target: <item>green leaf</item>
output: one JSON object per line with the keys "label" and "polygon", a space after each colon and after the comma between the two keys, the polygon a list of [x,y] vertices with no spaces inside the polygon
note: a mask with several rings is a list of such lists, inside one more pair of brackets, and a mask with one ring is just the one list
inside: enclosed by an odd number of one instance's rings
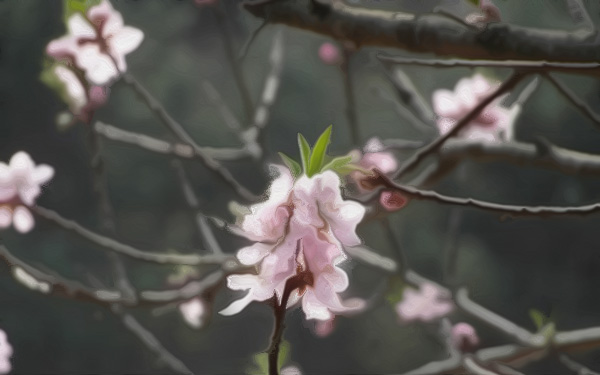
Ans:
{"label": "green leaf", "polygon": [[312,152],[309,163],[309,169],[307,175],[310,177],[315,174],[320,172],[323,165],[324,160],[327,148],[330,143],[331,134],[332,130],[332,125],[330,125],[320,136],[315,143]]}
{"label": "green leaf", "polygon": [[294,178],[295,178],[302,174],[302,167],[294,160],[288,156],[281,152],[279,152],[279,154],[283,161],[290,170]]}
{"label": "green leaf", "polygon": [[469,2],[473,4],[478,7],[479,7],[480,1],[481,0],[466,0]]}
{"label": "green leaf", "polygon": [[63,0],[63,4],[64,8],[63,7],[64,18],[65,24],[71,16],[76,13],[80,13],[85,14],[88,9],[96,5],[100,4],[101,0]]}
{"label": "green leaf", "polygon": [[389,304],[394,305],[394,306],[401,301],[402,301],[404,292],[406,285],[402,277],[397,274],[389,279],[388,284],[387,293],[386,291],[385,297]]}
{"label": "green leaf", "polygon": [[308,174],[309,164],[309,160],[311,152],[311,149],[308,143],[302,134],[298,133],[298,143],[300,151],[301,160],[304,173]]}
{"label": "green leaf", "polygon": [[538,331],[542,329],[542,327],[546,324],[547,318],[542,312],[536,309],[530,309],[529,312],[530,317],[532,320]]}
{"label": "green leaf", "polygon": [[332,170],[337,172],[337,170],[347,166],[352,160],[354,158],[350,155],[346,155],[348,156],[344,156],[336,157],[334,158],[322,167],[321,171],[330,170]]}
{"label": "green leaf", "polygon": [[[268,354],[264,352],[257,354],[253,357],[254,365],[248,371],[248,375],[268,375]],[[279,372],[285,363],[289,362],[290,352],[290,346],[289,342],[285,340],[281,342],[280,347],[278,359],[278,370]]]}

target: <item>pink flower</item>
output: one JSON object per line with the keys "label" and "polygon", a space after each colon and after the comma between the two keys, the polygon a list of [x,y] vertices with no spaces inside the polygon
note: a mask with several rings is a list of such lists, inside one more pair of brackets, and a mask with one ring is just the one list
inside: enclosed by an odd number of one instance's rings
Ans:
{"label": "pink flower", "polygon": [[420,320],[425,322],[434,320],[443,317],[452,311],[454,307],[452,302],[442,293],[437,286],[431,283],[423,283],[418,291],[413,289],[406,289],[403,294],[403,300],[396,305],[396,310],[402,321],[409,321]]}
{"label": "pink flower", "polygon": [[463,352],[469,352],[473,351],[479,344],[479,338],[475,330],[471,325],[467,323],[461,322],[453,326],[451,330],[451,340],[454,346],[458,349]]}
{"label": "pink flower", "polygon": [[[437,122],[438,127],[441,134],[446,134],[454,127],[459,120],[465,116],[483,100],[495,90],[496,86],[492,84],[481,75],[477,74],[470,78],[463,78],[457,83],[454,92],[444,89],[436,90],[433,95],[433,104],[435,113],[439,116]],[[459,136],[463,138],[487,142],[497,142],[510,139],[512,135],[512,128],[516,111],[501,107],[499,103],[503,98],[498,98],[484,109],[473,121],[461,130]]]}
{"label": "pink flower", "polygon": [[489,23],[498,22],[502,21],[501,17],[501,13],[497,6],[493,4],[492,0],[481,0],[479,5],[480,11],[469,14],[465,19],[466,23],[482,28],[486,26]]}
{"label": "pink flower", "polygon": [[41,192],[41,186],[52,178],[54,174],[54,168],[43,164],[36,167],[28,154],[22,151],[13,155],[8,165],[4,163],[0,162],[0,228],[5,228],[13,224],[16,230],[22,233],[26,233],[32,229],[34,225],[33,216],[25,206],[29,206],[33,205],[36,198]]}
{"label": "pink flower", "polygon": [[121,14],[113,9],[108,0],[103,0],[100,4],[89,9],[85,17],[80,13],[73,14],[67,22],[68,34],[60,39],[54,40],[47,45],[47,54],[70,65],[74,65],[85,73],[85,77],[91,84],[101,86],[108,84],[127,69],[125,55],[136,49],[142,41],[144,35],[141,30],[128,26],[124,26]]}
{"label": "pink flower", "polygon": [[342,57],[339,48],[335,45],[329,42],[324,42],[320,47],[318,53],[320,59],[325,63],[331,65],[339,65],[342,61]]}
{"label": "pink flower", "polygon": [[[356,158],[359,159],[358,165],[367,170],[377,169],[383,173],[388,174],[393,172],[399,167],[396,159],[392,153],[383,151],[384,147],[381,141],[377,138],[371,138],[365,145],[363,148],[363,152],[362,157],[357,149],[352,152],[359,154]],[[363,179],[367,177],[362,171],[355,171],[350,174],[351,178],[356,182],[361,192],[365,191],[360,182]]]}
{"label": "pink flower", "polygon": [[179,310],[187,324],[194,328],[199,328],[203,325],[204,321],[204,316],[206,312],[205,306],[203,302],[200,298],[195,298],[190,300],[179,305]]}
{"label": "pink flower", "polygon": [[294,182],[288,170],[276,165],[279,175],[270,186],[270,196],[266,201],[250,207],[251,212],[242,221],[239,234],[258,242],[239,250],[237,256],[241,263],[249,265],[257,264],[259,271],[258,275],[250,274],[233,275],[228,278],[229,289],[249,291],[245,297],[234,302],[220,313],[224,315],[235,315],[253,301],[264,301],[276,295],[280,302],[287,282],[293,277],[299,286],[291,293],[288,308],[300,300],[307,319],[329,320],[336,313],[348,312],[362,308],[364,301],[354,300],[342,301],[338,294],[348,288],[348,276],[338,265],[347,258],[342,247],[357,245],[361,242],[355,232],[357,224],[362,220],[365,210],[359,203],[342,200],[339,177],[333,171],[326,171],[310,178],[304,175]]}
{"label": "pink flower", "polygon": [[325,321],[321,320],[316,320],[315,323],[315,334],[320,337],[323,338],[328,336],[332,333],[335,328],[335,317]]}
{"label": "pink flower", "polygon": [[0,374],[6,374],[10,372],[12,368],[10,361],[10,357],[12,357],[13,349],[9,342],[8,342],[6,333],[2,330],[0,330]]}

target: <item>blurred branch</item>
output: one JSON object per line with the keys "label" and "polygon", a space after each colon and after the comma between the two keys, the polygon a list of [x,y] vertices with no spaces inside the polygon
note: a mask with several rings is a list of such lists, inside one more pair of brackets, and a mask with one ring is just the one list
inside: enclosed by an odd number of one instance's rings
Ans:
{"label": "blurred branch", "polygon": [[569,13],[575,24],[582,28],[574,32],[577,34],[581,37],[587,37],[591,36],[596,32],[596,28],[582,0],[566,0],[567,6]]}
{"label": "blurred branch", "polygon": [[177,160],[173,160],[172,164],[177,173],[182,190],[189,207],[194,211],[194,213],[200,236],[205,247],[206,247],[215,254],[223,255],[223,252],[210,227],[207,218],[202,213],[199,208],[199,201],[190,183],[189,179],[181,162]]}
{"label": "blurred branch", "polygon": [[[411,111],[401,104],[393,97],[384,92],[380,87],[374,87],[372,91],[377,96],[381,99],[392,105],[396,115],[402,119],[408,120],[409,124],[416,130],[420,132],[430,132],[434,129],[426,123],[425,123]],[[408,141],[420,145],[417,148],[422,146],[422,142],[416,141]],[[383,143],[386,143],[385,139]]]}
{"label": "blurred branch", "polygon": [[123,311],[120,307],[116,306],[111,310],[119,316],[127,329],[132,333],[148,348],[155,354],[157,355],[158,359],[167,365],[174,373],[181,374],[193,374],[191,370],[179,359],[166,349],[160,341],[132,315]]}
{"label": "blurred branch", "polygon": [[505,68],[516,69],[520,71],[533,73],[550,71],[581,74],[589,74],[600,75],[600,63],[594,62],[570,62],[548,61],[507,60],[497,59],[484,60],[458,59],[429,59],[400,57],[392,56],[380,53],[376,56],[380,60],[391,64],[423,66],[438,68],[454,68],[461,67],[476,68],[480,67],[497,68]]}
{"label": "blurred branch", "polygon": [[578,375],[600,375],[600,373],[593,371],[572,359],[567,355],[563,353],[558,356],[559,361],[575,374]]}
{"label": "blurred branch", "polygon": [[421,126],[425,126],[423,130],[431,130],[436,117],[428,101],[424,99],[407,74],[399,67],[389,68],[388,76],[396,91],[398,97],[411,111],[420,121]]}
{"label": "blurred branch", "polygon": [[350,66],[353,54],[349,49],[343,47],[343,59],[340,67],[342,72],[345,101],[346,108],[345,109],[346,116],[349,126],[349,131],[352,145],[359,145],[360,139],[360,130],[358,122],[358,117],[356,111],[356,105],[354,95],[355,95]]}
{"label": "blurred branch", "polygon": [[232,256],[220,254],[203,255],[189,254],[185,255],[181,254],[167,254],[143,251],[117,241],[111,238],[101,235],[83,227],[75,221],[64,218],[54,211],[39,206],[35,206],[30,209],[37,215],[58,225],[64,229],[75,233],[87,240],[100,246],[105,249],[128,256],[135,259],[162,264],[192,265],[191,266],[206,264],[222,264],[228,262],[232,262],[237,263],[236,258]]}
{"label": "blurred branch", "polygon": [[501,161],[519,165],[528,165],[556,170],[566,174],[600,176],[600,155],[585,153],[562,148],[542,139],[536,144],[530,144],[522,142],[509,142],[495,143],[477,142],[460,139],[450,139],[439,151],[439,158],[433,168],[429,170],[426,177],[421,183],[425,185],[429,185],[436,181],[456,167],[462,160],[469,159],[480,162]]}
{"label": "blurred branch", "polygon": [[243,186],[232,176],[230,172],[208,154],[203,151],[201,147],[197,144],[185,129],[167,113],[164,107],[130,74],[128,73],[122,75],[123,81],[129,85],[172,133],[182,142],[191,147],[194,152],[205,167],[216,174],[224,182],[233,188],[243,198],[251,201],[256,200],[257,197]]}
{"label": "blurred branch", "polygon": [[[145,150],[161,154],[170,155],[180,158],[187,159],[192,159],[200,156],[195,151],[191,146],[184,144],[171,143],[139,133],[124,130],[108,124],[97,121],[94,125],[94,131],[106,138],[110,140],[127,144],[141,148]],[[244,148],[222,148],[200,147],[201,151],[212,158],[223,161],[230,161],[243,159],[250,156],[248,150]]]}
{"label": "blurred branch", "polygon": [[[568,31],[538,29],[502,23],[490,23],[483,29],[473,28],[438,14],[416,15],[398,12],[361,8],[350,6],[339,0],[320,2],[318,8],[311,5],[311,0],[283,0],[279,1],[246,1],[243,6],[255,16],[269,21],[311,31],[334,38],[341,38],[351,41],[358,46],[373,46],[399,48],[414,52],[431,53],[442,56],[454,55],[464,59],[517,60],[544,60],[560,62],[574,62],[597,61],[600,57],[600,42],[587,37],[581,38]],[[600,74],[600,69],[586,71],[574,71],[585,74]]]}
{"label": "blurred branch", "polygon": [[600,115],[598,114],[589,106],[579,98],[569,88],[554,77],[550,74],[543,74],[553,86],[567,99],[578,109],[586,115],[589,119],[593,121],[596,126],[600,127]]}
{"label": "blurred branch", "polygon": [[507,205],[484,201],[471,198],[459,198],[443,195],[433,191],[423,190],[410,186],[401,185],[391,181],[381,173],[376,170],[377,174],[368,181],[369,187],[374,188],[382,186],[400,193],[409,198],[427,200],[449,205],[470,207],[492,212],[507,214],[513,216],[537,216],[542,217],[564,215],[588,215],[600,211],[600,203],[578,206],[568,206],[564,207],[550,206],[533,206]]}
{"label": "blurred branch", "polygon": [[247,86],[244,77],[244,73],[240,61],[236,58],[232,35],[227,22],[227,16],[222,7],[225,6],[224,2],[219,2],[212,8],[216,17],[217,23],[222,35],[225,52],[232,69],[234,80],[238,88],[242,100],[245,116],[248,120],[252,114],[252,110],[253,106],[250,93]]}
{"label": "blurred branch", "polygon": [[349,254],[351,258],[371,266],[382,270],[386,272],[396,272],[398,268],[397,262],[390,258],[385,257],[379,254],[373,250],[365,246],[359,245],[360,246],[346,247],[343,249]]}
{"label": "blurred branch", "polygon": [[419,163],[429,155],[437,152],[448,139],[455,136],[474,119],[476,118],[481,111],[497,98],[514,87],[525,77],[524,73],[515,72],[493,92],[475,106],[469,113],[459,120],[453,128],[447,133],[439,137],[419,150],[399,168],[394,177],[396,178],[400,177],[414,169]]}

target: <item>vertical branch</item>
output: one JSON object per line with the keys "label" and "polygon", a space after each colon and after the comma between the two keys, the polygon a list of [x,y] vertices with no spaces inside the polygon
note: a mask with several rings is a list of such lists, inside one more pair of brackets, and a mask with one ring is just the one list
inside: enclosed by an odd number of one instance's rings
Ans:
{"label": "vertical branch", "polygon": [[349,51],[348,48],[343,48],[343,59],[341,67],[343,78],[345,98],[346,100],[346,114],[349,125],[349,127],[351,138],[352,145],[359,145],[360,139],[354,94],[354,88],[351,75],[350,68],[351,59],[353,55],[353,52]]}
{"label": "vertical branch", "polygon": [[[456,280],[456,270],[458,263],[459,248],[458,243],[459,230],[463,219],[464,211],[462,207],[453,207],[450,213],[447,230],[444,241],[444,248],[443,250],[444,258],[443,279],[448,285],[455,286]],[[457,179],[460,185],[466,182],[466,170],[464,165],[458,167]]]}
{"label": "vertical branch", "polygon": [[292,291],[294,290],[296,286],[292,277],[286,283],[280,304],[277,303],[277,296],[273,297],[273,303],[275,322],[270,346],[268,350],[268,361],[269,375],[279,375],[279,370],[278,363],[281,340],[285,326],[284,322],[288,301]]}
{"label": "vertical branch", "polygon": [[[89,129],[89,141],[91,148],[91,167],[93,174],[93,182],[94,190],[98,198],[98,213],[102,231],[112,236],[116,236],[116,226],[114,216],[114,210],[111,203],[108,191],[106,176],[106,170],[104,162],[102,158],[102,140],[93,129]],[[108,256],[115,273],[117,287],[121,290],[125,298],[135,302],[136,298],[135,291],[127,277],[124,265],[119,255],[111,252]]]}
{"label": "vertical branch", "polygon": [[200,212],[199,207],[200,206],[198,197],[194,192],[186,173],[181,162],[176,159],[172,161],[172,165],[176,170],[184,196],[189,206],[194,212],[199,234],[205,247],[211,250],[215,254],[223,255],[223,252],[210,227],[207,218]]}
{"label": "vertical branch", "polygon": [[224,10],[221,8],[224,6],[223,2],[219,2],[218,6],[214,7],[217,23],[223,37],[225,51],[227,58],[230,62],[234,79],[240,93],[243,105],[245,116],[248,120],[252,117],[253,107],[251,96],[245,81],[243,71],[235,52],[233,44],[233,38],[230,30],[226,22],[226,16]]}

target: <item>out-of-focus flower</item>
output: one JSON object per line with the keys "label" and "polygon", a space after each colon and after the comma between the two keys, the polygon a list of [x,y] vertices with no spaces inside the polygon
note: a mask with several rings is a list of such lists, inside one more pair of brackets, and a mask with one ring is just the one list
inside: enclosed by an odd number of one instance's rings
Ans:
{"label": "out-of-focus flower", "polygon": [[179,305],[179,310],[182,315],[184,319],[191,327],[195,328],[199,328],[203,325],[204,321],[204,316],[206,312],[206,308],[204,302],[199,298],[195,298],[190,300]]}
{"label": "out-of-focus flower", "polygon": [[248,265],[256,264],[259,268],[259,275],[247,274],[233,275],[228,278],[228,287],[235,290],[249,290],[248,294],[221,311],[224,316],[238,313],[253,301],[264,301],[276,295],[281,303],[286,283],[292,279],[295,287],[290,296],[288,307],[300,301],[307,319],[329,320],[334,314],[354,311],[363,308],[364,301],[356,299],[342,301],[338,294],[348,288],[348,276],[338,265],[347,258],[342,246],[355,246],[361,242],[355,231],[358,223],[362,220],[365,210],[363,206],[355,202],[343,200],[341,196],[341,182],[337,174],[329,170],[310,177],[303,175],[295,181],[286,167],[274,166],[279,175],[271,184],[269,197],[266,201],[250,207],[251,213],[243,218],[238,234],[258,242],[239,250],[237,256],[241,263]]}
{"label": "out-of-focus flower", "polygon": [[22,233],[26,233],[32,229],[34,225],[34,220],[32,214],[26,207],[34,204],[35,200],[41,192],[41,186],[50,180],[54,174],[54,168],[44,164],[36,166],[30,156],[25,151],[20,151],[13,155],[8,164],[0,162],[0,228],[5,228],[13,224],[16,230]]}
{"label": "out-of-focus flower", "polygon": [[320,59],[325,63],[329,65],[337,65],[341,63],[343,59],[339,48],[335,44],[328,42],[324,42],[319,48],[318,54]]}
{"label": "out-of-focus flower", "polygon": [[113,9],[108,0],[104,0],[98,5],[90,8],[85,16],[80,13],[74,13],[67,21],[68,34],[62,38],[51,41],[47,47],[47,53],[56,59],[82,70],[86,78],[92,85],[103,86],[108,84],[127,69],[125,55],[136,49],[143,39],[143,32],[138,29],[124,25],[121,14]]}
{"label": "out-of-focus flower", "polygon": [[280,372],[281,375],[302,375],[302,373],[298,367],[294,366],[289,366],[282,368]]}
{"label": "out-of-focus flower", "polygon": [[[479,73],[470,78],[463,78],[457,83],[454,92],[444,89],[436,90],[433,95],[433,105],[435,113],[439,116],[437,122],[438,127],[441,134],[446,134],[454,127],[459,120],[465,116],[494,91],[497,85],[493,85]],[[516,112],[499,106],[502,97],[495,100],[482,110],[476,118],[459,132],[458,136],[463,138],[487,142],[497,142],[512,139],[512,129]]]}
{"label": "out-of-focus flower", "polygon": [[466,23],[476,26],[480,28],[484,28],[488,23],[501,22],[501,13],[498,7],[493,4],[492,0],[481,0],[479,5],[480,11],[471,13],[465,18]]}
{"label": "out-of-focus flower", "polygon": [[471,352],[475,350],[479,344],[479,338],[475,330],[471,325],[467,323],[461,322],[453,326],[451,330],[451,340],[453,345],[459,350],[463,352]]}
{"label": "out-of-focus flower", "polygon": [[8,342],[6,333],[2,330],[0,330],[0,374],[6,374],[10,372],[12,368],[10,361],[13,353],[13,349],[9,342]]}
{"label": "out-of-focus flower", "polygon": [[413,289],[405,288],[402,301],[396,305],[396,310],[402,321],[409,321],[420,320],[425,322],[434,320],[443,317],[452,311],[454,307],[453,303],[447,298],[443,294],[437,286],[431,283],[423,283],[418,291]]}
{"label": "out-of-focus flower", "polygon": [[324,320],[316,320],[315,323],[315,334],[320,337],[323,338],[329,336],[333,331],[335,327],[335,317],[332,317],[331,319],[323,321]]}

